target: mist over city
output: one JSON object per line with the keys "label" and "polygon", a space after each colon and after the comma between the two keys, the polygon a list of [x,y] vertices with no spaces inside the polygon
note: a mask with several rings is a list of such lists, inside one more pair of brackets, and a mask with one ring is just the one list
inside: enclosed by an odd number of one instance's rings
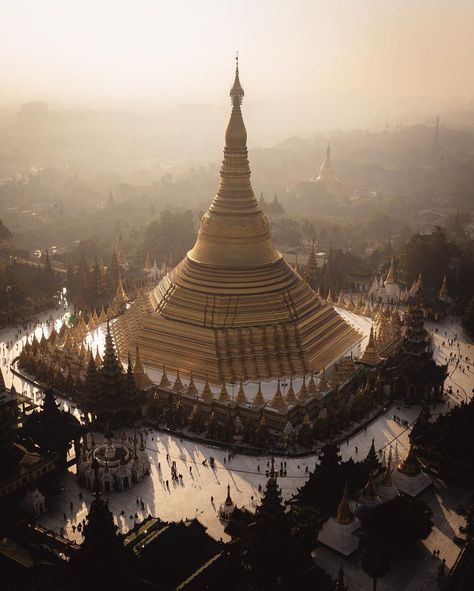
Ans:
{"label": "mist over city", "polygon": [[17,0],[0,4],[0,572],[11,588],[23,591],[130,589],[190,590],[461,591],[471,589],[474,570],[474,94],[474,4],[468,0],[259,0],[176,0]]}

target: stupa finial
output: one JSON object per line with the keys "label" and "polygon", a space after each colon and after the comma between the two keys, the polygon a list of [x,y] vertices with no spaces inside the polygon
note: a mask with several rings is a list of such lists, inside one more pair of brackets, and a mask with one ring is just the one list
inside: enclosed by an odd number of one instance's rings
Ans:
{"label": "stupa finial", "polygon": [[238,52],[236,52],[235,60],[236,64],[234,84],[233,85],[230,92],[230,98],[231,96],[233,106],[241,106],[244,95],[244,91],[241,85],[239,77],[239,61]]}

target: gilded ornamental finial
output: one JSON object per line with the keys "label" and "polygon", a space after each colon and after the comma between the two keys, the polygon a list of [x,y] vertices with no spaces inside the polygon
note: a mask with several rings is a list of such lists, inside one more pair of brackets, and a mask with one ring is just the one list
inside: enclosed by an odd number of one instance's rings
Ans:
{"label": "gilded ornamental finial", "polygon": [[236,66],[234,83],[232,87],[230,92],[230,96],[232,100],[232,104],[235,106],[241,106],[244,95],[244,91],[241,85],[239,77],[239,70],[238,51],[235,58],[236,62]]}

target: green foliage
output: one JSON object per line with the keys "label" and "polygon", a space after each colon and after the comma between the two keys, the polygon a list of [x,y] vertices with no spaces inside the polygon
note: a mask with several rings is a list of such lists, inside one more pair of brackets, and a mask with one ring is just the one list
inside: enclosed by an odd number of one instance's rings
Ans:
{"label": "green foliage", "polygon": [[370,472],[379,466],[377,458],[373,458],[371,453],[365,461],[355,463],[352,459],[346,462],[342,462],[338,446],[328,444],[323,448],[322,453],[319,457],[319,462],[307,481],[299,490],[295,498],[296,504],[301,507],[311,507],[322,515],[336,514],[336,509],[341,499],[343,490],[346,482],[350,490],[359,490],[366,484]]}
{"label": "green foliage", "polygon": [[444,275],[448,273],[449,264],[453,256],[459,254],[459,249],[455,244],[449,241],[441,228],[437,227],[431,234],[415,234],[410,239],[403,247],[400,253],[399,264],[399,268],[405,275],[407,281],[411,282],[415,280],[421,271],[424,284],[433,289],[438,290],[441,285]]}
{"label": "green foliage", "polygon": [[286,216],[282,218],[275,218],[271,220],[271,229],[273,238],[276,244],[292,247],[300,246],[302,242],[302,231],[298,222],[291,218]]}
{"label": "green foliage", "polygon": [[376,591],[378,579],[387,575],[390,569],[389,557],[386,551],[374,541],[371,540],[367,545],[361,555],[361,562],[364,570],[373,580],[373,590]]}
{"label": "green foliage", "polygon": [[426,538],[430,534],[433,523],[431,519],[432,513],[430,509],[424,501],[412,498],[405,495],[400,495],[392,500],[376,507],[367,517],[364,521],[364,530],[375,543],[389,551],[410,550],[416,542]]}
{"label": "green foliage", "polygon": [[143,250],[159,260],[166,258],[171,254],[176,258],[182,255],[193,246],[195,238],[195,229],[192,212],[188,210],[181,212],[173,212],[169,210],[161,212],[159,220],[152,221],[147,227],[145,231],[145,237],[143,245]]}
{"label": "green foliage", "polygon": [[416,453],[428,466],[432,466],[438,471],[441,478],[447,482],[467,486],[472,486],[474,482],[474,455],[472,451],[474,447],[474,431],[471,427],[474,423],[474,401],[469,403],[457,406],[448,413],[440,415],[436,421],[430,423],[423,429],[417,428],[413,440]]}

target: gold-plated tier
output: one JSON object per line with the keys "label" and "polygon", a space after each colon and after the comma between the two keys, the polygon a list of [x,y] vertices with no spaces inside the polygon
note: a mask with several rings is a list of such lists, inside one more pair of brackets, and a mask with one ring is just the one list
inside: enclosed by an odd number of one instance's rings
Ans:
{"label": "gold-plated tier", "polygon": [[267,221],[260,208],[252,190],[246,144],[246,132],[241,113],[243,93],[237,69],[235,81],[231,91],[232,113],[226,132],[226,141],[219,188],[213,201],[203,217],[195,245],[183,260],[150,292],[139,297],[125,314],[114,323],[113,328],[118,349],[123,356],[139,345],[142,358],[147,365],[181,371],[216,385],[233,380],[262,380],[317,372],[343,354],[357,341],[358,335],[329,305],[322,303],[308,285],[286,262],[274,246]]}

